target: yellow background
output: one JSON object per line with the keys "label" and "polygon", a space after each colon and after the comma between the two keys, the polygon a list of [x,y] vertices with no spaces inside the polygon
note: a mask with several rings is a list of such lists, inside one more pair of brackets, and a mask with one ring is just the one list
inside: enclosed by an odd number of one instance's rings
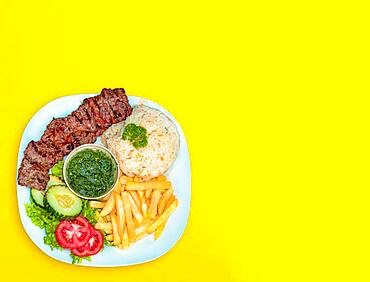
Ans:
{"label": "yellow background", "polygon": [[[1,244],[0,265],[1,279],[32,281],[319,281],[369,281],[369,105],[369,17],[369,8],[360,1],[72,1],[0,1],[0,157],[0,240]],[[18,146],[24,127],[35,112],[48,102],[58,97],[78,93],[97,93],[104,87],[124,87],[128,93],[152,99],[171,111],[184,129],[189,145],[192,169],[192,199],[190,220],[183,237],[171,251],[156,261],[136,266],[111,269],[98,269],[72,266],[58,262],[44,255],[28,238],[20,223],[16,200],[15,171]]]}

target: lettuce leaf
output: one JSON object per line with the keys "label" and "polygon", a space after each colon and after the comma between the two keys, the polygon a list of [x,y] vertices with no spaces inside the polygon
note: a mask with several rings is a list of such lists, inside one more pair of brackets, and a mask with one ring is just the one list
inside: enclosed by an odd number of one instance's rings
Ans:
{"label": "lettuce leaf", "polygon": [[63,179],[63,172],[64,160],[61,160],[57,162],[51,169],[51,174],[62,179]]}

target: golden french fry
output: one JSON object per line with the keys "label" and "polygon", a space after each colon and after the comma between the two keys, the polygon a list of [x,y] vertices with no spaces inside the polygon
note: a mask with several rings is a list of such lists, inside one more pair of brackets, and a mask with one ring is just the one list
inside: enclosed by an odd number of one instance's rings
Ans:
{"label": "golden french fry", "polygon": [[105,202],[109,200],[111,193],[109,193],[109,194],[100,199],[100,201],[101,201]]}
{"label": "golden french fry", "polygon": [[154,239],[157,240],[161,235],[165,227],[167,221],[164,222],[160,225],[158,227],[155,231],[154,234]]}
{"label": "golden french fry", "polygon": [[94,227],[97,229],[101,229],[102,230],[107,229],[111,229],[112,227],[112,223],[111,223],[100,222],[96,223]]}
{"label": "golden french fry", "polygon": [[169,199],[172,193],[172,189],[169,189],[165,191],[159,201],[158,206],[158,213],[159,215],[162,214]]}
{"label": "golden french fry", "polygon": [[147,219],[144,222],[135,229],[135,234],[137,235],[142,232],[145,231],[146,231],[147,227],[151,225],[154,221],[155,220]]}
{"label": "golden french fry", "polygon": [[166,189],[170,189],[171,187],[171,183],[168,181],[158,181],[160,182],[153,180],[155,181],[143,182],[128,182],[126,185],[126,190],[145,190],[160,189],[158,190]]}
{"label": "golden french fry", "polygon": [[146,199],[150,199],[151,197],[152,191],[154,190],[146,190],[145,193],[145,197]]}
{"label": "golden french fry", "polygon": [[146,201],[146,199],[143,199],[142,201],[141,208],[143,217],[145,217],[146,219],[147,215],[148,207]]}
{"label": "golden french fry", "polygon": [[[146,202],[147,209],[149,209],[151,200],[149,199],[151,198],[145,198],[145,204]],[[147,213],[148,215],[148,210]]]}
{"label": "golden french fry", "polygon": [[160,225],[166,221],[174,210],[177,208],[178,202],[176,198],[172,203],[157,219],[147,228],[147,232],[150,233],[154,232],[159,226]]}
{"label": "golden french fry", "polygon": [[133,181],[133,178],[123,174],[122,173],[121,178],[124,178],[122,179],[126,180],[126,182]]}
{"label": "golden french fry", "polygon": [[124,231],[123,239],[122,246],[123,244],[123,249],[128,249],[130,245],[129,239],[128,237],[127,226]]}
{"label": "golden french fry", "polygon": [[101,209],[99,208],[104,208],[105,204],[106,204],[105,202],[95,201],[89,201],[89,206],[92,208],[97,208]]}
{"label": "golden french fry", "polygon": [[107,241],[113,241],[113,234],[108,234],[110,235],[106,235],[105,238]]}
{"label": "golden french fry", "polygon": [[95,226],[96,229],[103,230],[105,233],[110,234],[113,232],[112,225],[111,223],[97,222]]}
{"label": "golden french fry", "polygon": [[121,242],[120,244],[116,246],[116,247],[120,249],[124,249],[123,244]]}
{"label": "golden french fry", "polygon": [[136,191],[139,197],[139,198],[141,202],[144,196],[144,190],[138,190]]}
{"label": "golden french fry", "polygon": [[161,175],[159,176],[155,179],[158,183],[159,182],[167,181],[167,178],[163,175]]}
{"label": "golden french fry", "polygon": [[127,185],[127,181],[124,177],[120,176],[122,177],[118,180],[121,182],[121,191],[119,192],[123,192],[125,189],[126,183]]}
{"label": "golden french fry", "polygon": [[104,217],[105,221],[107,222],[111,222],[111,218],[110,215],[108,215]]}
{"label": "golden french fry", "polygon": [[111,193],[109,198],[105,205],[100,214],[101,216],[105,216],[111,213],[114,208],[115,204],[114,197]]}
{"label": "golden french fry", "polygon": [[114,192],[115,204],[117,212],[117,216],[118,232],[121,240],[122,242],[124,230],[125,224],[125,216],[123,204],[121,196],[118,193]]}
{"label": "golden french fry", "polygon": [[176,198],[175,198],[174,194],[171,194],[165,206],[164,211],[167,209],[168,209],[169,206],[174,202]]}
{"label": "golden french fry", "polygon": [[141,202],[138,194],[137,191],[131,190],[133,191],[128,191],[131,197],[134,201],[137,207],[140,209],[141,205]]}
{"label": "golden french fry", "polygon": [[118,180],[114,188],[113,187],[113,192],[120,193],[121,191],[121,181]]}
{"label": "golden french fry", "polygon": [[99,211],[97,211],[96,210],[95,215],[97,219],[97,222],[105,222],[104,218],[100,215]]}
{"label": "golden french fry", "polygon": [[124,209],[126,219],[126,223],[128,235],[128,237],[130,241],[134,239],[135,235],[134,231],[135,229],[134,221],[133,221],[130,203],[129,196],[128,192],[125,191],[121,193]]}
{"label": "golden french fry", "polygon": [[132,181],[133,182],[142,182],[142,181],[139,177],[135,176],[134,177]]}
{"label": "golden french fry", "polygon": [[116,214],[112,213],[111,216],[113,231],[113,244],[116,245],[120,244],[121,240],[120,239],[119,233],[118,231],[117,218]]}
{"label": "golden french fry", "polygon": [[154,190],[153,193],[150,204],[148,211],[149,217],[153,219],[157,214],[157,210],[159,201],[161,197],[161,193],[163,193],[159,190]]}
{"label": "golden french fry", "polygon": [[139,208],[136,204],[130,193],[128,195],[129,202],[130,200],[130,205],[132,213],[139,225],[140,224],[143,222],[143,217],[141,213],[140,212]]}
{"label": "golden french fry", "polygon": [[136,242],[142,239],[146,236],[150,234],[145,230],[143,231],[137,235],[136,236],[134,240],[131,242]]}

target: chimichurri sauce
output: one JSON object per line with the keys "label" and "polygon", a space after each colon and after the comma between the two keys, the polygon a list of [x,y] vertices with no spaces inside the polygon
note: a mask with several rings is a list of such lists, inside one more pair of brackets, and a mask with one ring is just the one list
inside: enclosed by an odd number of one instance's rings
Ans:
{"label": "chimichurri sauce", "polygon": [[117,166],[110,156],[99,150],[85,149],[76,153],[67,164],[66,172],[68,184],[74,191],[82,196],[89,197],[98,197],[103,195],[108,192],[116,180]]}

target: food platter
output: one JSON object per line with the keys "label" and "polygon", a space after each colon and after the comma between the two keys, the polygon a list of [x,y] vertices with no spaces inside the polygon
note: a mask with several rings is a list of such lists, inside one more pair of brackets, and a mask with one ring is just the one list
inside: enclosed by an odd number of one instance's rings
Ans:
{"label": "food platter", "polygon": [[[97,267],[104,267],[125,266],[147,262],[155,259],[161,256],[170,250],[181,237],[186,227],[188,219],[190,207],[191,189],[191,180],[189,156],[187,145],[184,134],[180,126],[171,114],[161,106],[154,102],[140,97],[128,96],[128,100],[132,106],[142,104],[158,110],[164,113],[173,123],[176,127],[179,137],[179,148],[176,158],[170,167],[165,173],[165,177],[172,183],[174,194],[178,201],[178,205],[176,209],[169,218],[165,228],[161,236],[156,241],[152,236],[148,236],[131,245],[129,249],[124,250],[113,247],[106,247],[100,252],[92,257],[92,261],[82,260],[81,265]],[[39,140],[50,121],[54,118],[63,117],[69,114],[77,108],[85,98],[96,96],[98,94],[83,94],[63,97],[50,102],[37,112],[32,118],[25,129],[21,141],[18,154],[17,172],[20,167],[28,143],[32,140]],[[49,256],[57,260],[67,263],[72,263],[68,250],[51,250],[49,246],[44,244],[44,230],[34,225],[28,216],[24,205],[30,202],[30,189],[26,187],[17,184],[17,190],[18,204],[21,221],[26,232],[32,241],[45,253]],[[95,143],[100,144],[100,137]]]}

